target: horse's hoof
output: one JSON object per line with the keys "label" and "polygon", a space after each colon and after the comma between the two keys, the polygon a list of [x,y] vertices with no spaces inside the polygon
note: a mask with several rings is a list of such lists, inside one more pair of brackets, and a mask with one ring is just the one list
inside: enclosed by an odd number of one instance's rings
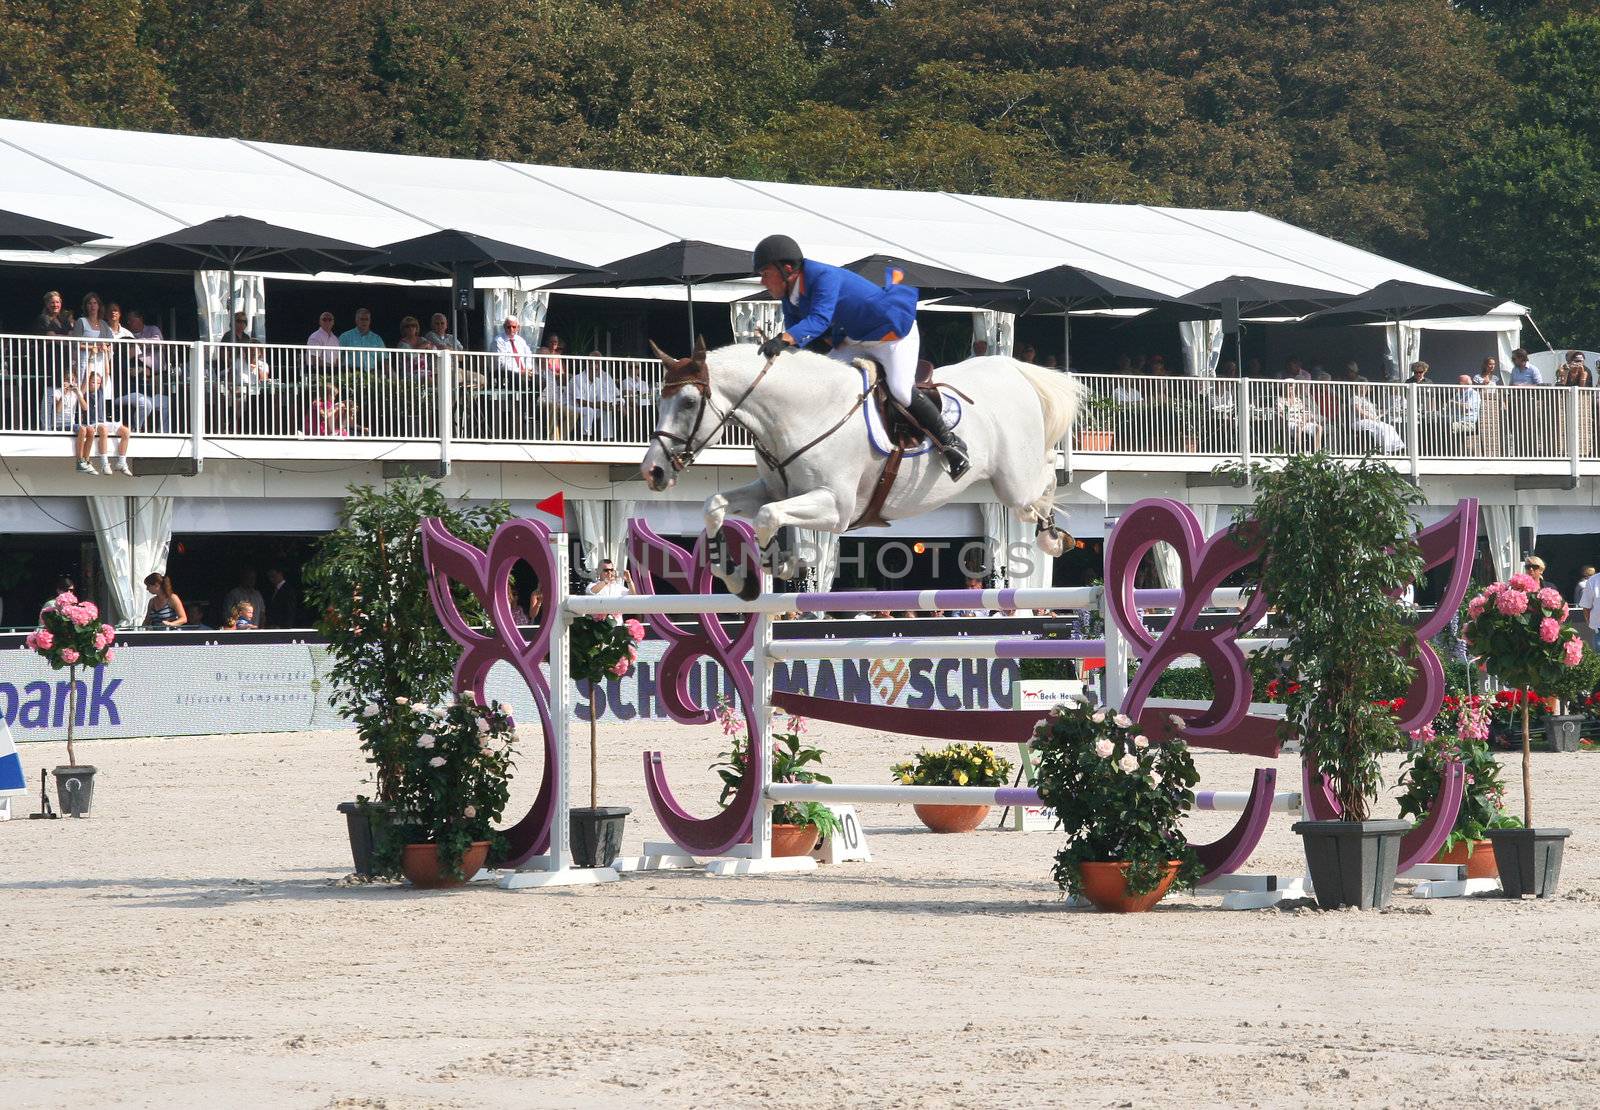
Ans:
{"label": "horse's hoof", "polygon": [[757,574],[750,574],[746,573],[737,576],[729,582],[730,587],[742,601],[753,601],[761,596],[761,576]]}

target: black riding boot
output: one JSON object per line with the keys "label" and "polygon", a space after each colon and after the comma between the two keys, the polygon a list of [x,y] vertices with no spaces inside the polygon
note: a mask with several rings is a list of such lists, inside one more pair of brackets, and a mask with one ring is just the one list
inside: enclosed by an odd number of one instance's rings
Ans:
{"label": "black riding boot", "polygon": [[939,403],[926,391],[914,390],[911,404],[907,407],[911,416],[930,437],[941,451],[952,479],[959,479],[970,467],[966,445],[945,423]]}

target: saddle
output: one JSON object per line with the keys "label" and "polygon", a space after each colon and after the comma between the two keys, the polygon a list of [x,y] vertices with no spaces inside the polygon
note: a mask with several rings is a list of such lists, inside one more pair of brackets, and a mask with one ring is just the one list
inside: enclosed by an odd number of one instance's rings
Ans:
{"label": "saddle", "polygon": [[[862,372],[869,395],[866,417],[868,438],[874,448],[885,455],[884,464],[864,510],[849,528],[886,525],[880,514],[898,476],[902,461],[908,455],[920,455],[936,449],[926,432],[891,394],[882,365],[875,359],[860,357],[851,361]],[[947,424],[953,427],[959,423],[962,403],[972,403],[971,398],[947,383],[937,383],[932,380],[933,365],[925,362],[918,367],[914,388],[930,396],[942,408],[953,404],[955,413],[946,416]]]}

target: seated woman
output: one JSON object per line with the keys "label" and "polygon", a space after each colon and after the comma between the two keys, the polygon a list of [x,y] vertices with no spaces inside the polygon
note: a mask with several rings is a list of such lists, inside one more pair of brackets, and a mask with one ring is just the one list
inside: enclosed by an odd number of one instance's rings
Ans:
{"label": "seated woman", "polygon": [[321,399],[313,402],[306,429],[307,435],[320,436],[349,436],[348,422],[349,409],[340,399],[340,390],[336,384],[329,382],[323,386]]}
{"label": "seated woman", "polygon": [[1276,401],[1277,412],[1287,427],[1286,450],[1293,452],[1318,450],[1321,444],[1323,428],[1322,420],[1308,403],[1299,382],[1289,383]]}
{"label": "seated woman", "polygon": [[1354,418],[1354,427],[1373,441],[1380,450],[1387,454],[1403,453],[1406,448],[1405,442],[1394,426],[1380,419],[1377,407],[1364,390],[1357,390],[1351,398],[1351,405]]}

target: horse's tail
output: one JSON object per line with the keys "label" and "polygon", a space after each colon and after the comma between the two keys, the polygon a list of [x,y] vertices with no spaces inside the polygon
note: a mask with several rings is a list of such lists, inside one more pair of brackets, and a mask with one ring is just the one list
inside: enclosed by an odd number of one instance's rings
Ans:
{"label": "horse's tail", "polygon": [[1017,360],[1014,364],[1038,396],[1042,410],[1046,450],[1051,450],[1066,437],[1078,415],[1086,392],[1083,384],[1071,373],[1044,368]]}

